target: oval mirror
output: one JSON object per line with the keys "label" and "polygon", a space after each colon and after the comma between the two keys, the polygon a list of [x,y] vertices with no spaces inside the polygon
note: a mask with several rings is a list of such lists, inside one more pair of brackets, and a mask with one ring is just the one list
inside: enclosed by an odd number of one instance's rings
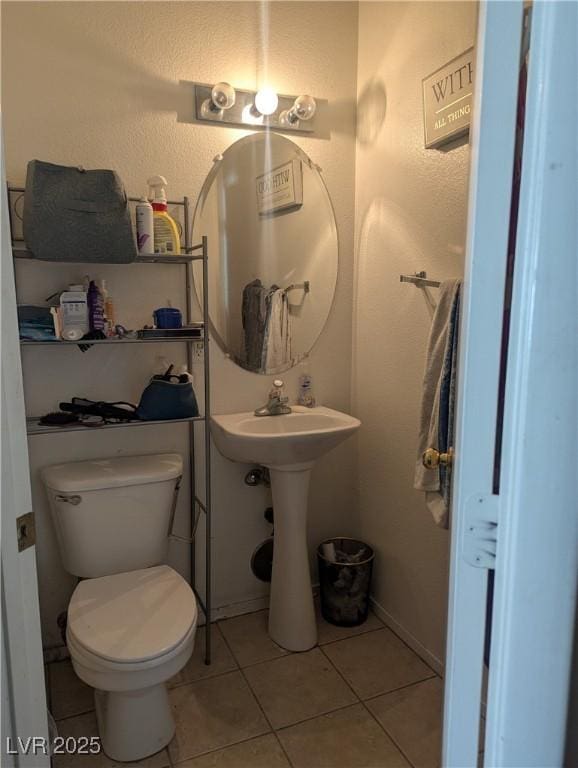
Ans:
{"label": "oval mirror", "polygon": [[[235,142],[216,161],[203,186],[195,212],[193,228],[194,242],[199,242],[202,235],[208,236],[208,273],[209,317],[214,335],[224,352],[241,367],[257,373],[272,374],[289,369],[309,353],[325,325],[334,297],[338,265],[338,240],[334,213],[327,190],[317,167],[301,149],[288,139],[273,133],[255,133]],[[202,266],[198,261],[195,265],[195,282],[198,298],[202,300]]]}

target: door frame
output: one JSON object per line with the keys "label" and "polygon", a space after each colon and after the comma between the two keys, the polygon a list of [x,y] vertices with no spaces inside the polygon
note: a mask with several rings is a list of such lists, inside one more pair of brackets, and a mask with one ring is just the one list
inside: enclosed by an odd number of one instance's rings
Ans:
{"label": "door frame", "polygon": [[[1,605],[2,701],[4,713],[2,717],[2,764],[24,768],[46,768],[50,766],[45,683],[41,635],[35,546],[19,551],[18,544],[17,517],[32,511],[31,490],[16,302],[13,259],[11,245],[3,141],[0,133],[1,175],[1,244],[0,248],[1,290],[1,447],[2,484],[1,495]],[[29,737],[38,739],[36,743],[26,742]],[[24,747],[18,745],[18,736],[24,741]]]}
{"label": "door frame", "polygon": [[512,186],[523,0],[505,3],[487,2],[480,5],[476,54],[476,73],[473,120],[471,127],[471,156],[466,253],[460,326],[458,395],[456,409],[456,429],[447,643],[446,654],[442,766],[446,768],[460,768],[477,765],[482,693],[485,622],[488,576],[488,568],[494,565],[498,497],[493,492],[493,479],[502,328]]}
{"label": "door frame", "polygon": [[576,509],[576,472],[578,465],[578,211],[578,55],[578,4],[574,2],[537,2],[532,6],[531,39],[525,109],[526,114],[505,394],[500,490],[501,502],[497,550],[485,752],[488,766],[563,766],[572,657],[578,576],[578,515]]}
{"label": "door frame", "polygon": [[[578,574],[578,523],[575,498],[575,475],[578,464],[578,318],[578,238],[576,227],[578,161],[576,157],[578,4],[542,1],[533,5],[521,181],[503,408],[501,453],[496,450],[500,346],[505,304],[504,294],[513,171],[523,15],[523,0],[505,3],[485,2],[480,7],[464,300],[460,341],[460,377],[457,410],[456,453],[442,764],[446,768],[476,766],[483,745],[485,766],[559,766],[563,765]],[[495,572],[485,745],[479,744],[488,570]],[[499,485],[494,482],[494,461],[499,461]]]}

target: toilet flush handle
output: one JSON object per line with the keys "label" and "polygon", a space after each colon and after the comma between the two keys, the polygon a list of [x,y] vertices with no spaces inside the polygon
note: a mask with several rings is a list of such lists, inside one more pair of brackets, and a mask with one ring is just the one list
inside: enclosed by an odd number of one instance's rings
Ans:
{"label": "toilet flush handle", "polygon": [[60,494],[56,494],[56,500],[62,502],[69,503],[76,506],[80,504],[83,498],[79,495],[72,495],[68,496]]}

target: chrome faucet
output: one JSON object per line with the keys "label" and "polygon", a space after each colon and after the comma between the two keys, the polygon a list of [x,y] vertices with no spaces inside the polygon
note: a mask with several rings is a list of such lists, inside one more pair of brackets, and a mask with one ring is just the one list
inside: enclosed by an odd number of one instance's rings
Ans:
{"label": "chrome faucet", "polygon": [[273,388],[270,390],[267,404],[259,408],[254,411],[255,416],[274,416],[288,414],[292,412],[291,407],[287,405],[289,397],[282,395],[283,388],[284,384],[282,380],[276,379],[273,383]]}

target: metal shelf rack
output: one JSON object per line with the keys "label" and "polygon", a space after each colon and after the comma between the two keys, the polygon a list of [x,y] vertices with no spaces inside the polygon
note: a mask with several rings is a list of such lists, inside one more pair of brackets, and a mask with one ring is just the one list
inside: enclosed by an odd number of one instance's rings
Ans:
{"label": "metal shelf rack", "polygon": [[[178,254],[173,255],[157,254],[140,254],[131,262],[124,263],[117,265],[128,266],[148,263],[159,264],[187,264],[192,261],[202,261],[204,258],[202,254],[195,254],[191,252],[201,248],[201,244],[189,247],[190,253],[188,253],[186,248]],[[35,258],[29,250],[22,246],[15,244],[13,246],[13,258],[41,261]],[[87,262],[58,261],[62,264],[85,263]],[[11,187],[9,191],[14,192],[14,188]],[[173,206],[179,204],[173,202]]]}
{"label": "metal shelf rack", "polygon": [[[187,423],[189,431],[189,464],[191,495],[191,538],[172,536],[177,540],[189,543],[191,550],[191,585],[205,616],[205,664],[211,664],[211,645],[210,622],[212,604],[211,593],[211,500],[210,419],[211,407],[209,337],[204,331],[198,336],[185,338],[131,339],[111,339],[81,343],[85,344],[176,343],[186,344],[188,371],[193,367],[193,344],[204,343],[204,415],[192,418],[157,421],[134,421],[123,423],[101,425],[97,427],[77,424],[62,426],[40,426],[38,417],[27,418],[27,432],[29,436],[50,435],[71,432],[83,432],[114,428],[149,427]],[[186,324],[192,323],[193,305],[193,262],[200,261],[203,265],[203,299],[202,304],[203,328],[208,330],[208,248],[207,237],[203,237],[201,243],[193,244],[191,237],[190,202],[188,197],[169,201],[169,206],[182,206],[184,247],[180,254],[175,255],[153,254],[139,255],[134,262],[113,265],[123,268],[144,264],[165,264],[185,266],[186,314]],[[205,514],[205,591],[204,600],[197,590],[195,575],[195,536],[200,514]],[[204,427],[205,477],[205,500],[201,500],[197,493],[195,470],[195,425],[201,421]],[[13,259],[28,259],[45,264],[50,262],[36,260],[25,247],[22,239],[13,236]],[[78,346],[79,342],[22,340],[21,347],[50,347]],[[23,195],[25,189],[8,184],[8,194],[11,232],[14,233],[14,197]],[[62,265],[72,262],[55,261],[51,263]],[[130,197],[130,202],[138,202],[139,198]]]}
{"label": "metal shelf rack", "polygon": [[197,416],[188,418],[165,420],[134,421],[128,422],[108,423],[91,426],[80,423],[72,423],[60,426],[46,425],[40,423],[39,417],[26,417],[27,435],[58,434],[68,432],[85,432],[88,430],[99,431],[103,429],[115,429],[129,427],[139,427],[154,426],[201,421],[205,421],[205,416]]}
{"label": "metal shelf rack", "polygon": [[201,331],[198,335],[175,337],[135,338],[130,337],[122,338],[117,338],[97,339],[78,341],[51,339],[46,340],[20,339],[20,346],[36,346],[52,348],[51,349],[68,346],[85,346],[102,345],[144,343],[204,343],[204,336]]}

